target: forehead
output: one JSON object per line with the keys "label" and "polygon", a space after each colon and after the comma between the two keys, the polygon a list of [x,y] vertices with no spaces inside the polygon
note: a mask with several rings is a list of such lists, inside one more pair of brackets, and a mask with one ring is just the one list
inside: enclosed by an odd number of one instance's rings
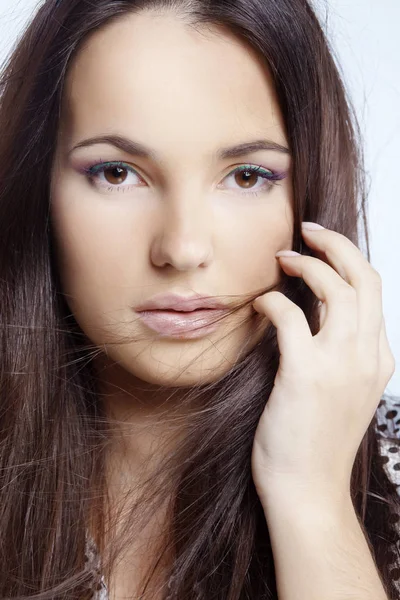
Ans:
{"label": "forehead", "polygon": [[252,135],[263,134],[282,144],[287,144],[282,116],[269,68],[250,47],[226,30],[214,27],[198,30],[191,28],[174,14],[147,12],[131,14],[105,26],[87,39],[72,63],[67,76],[64,99],[68,136],[73,144],[79,138],[107,132],[119,132],[136,139],[142,139],[149,145],[168,152],[168,148],[163,148],[163,141],[176,147],[184,145],[189,152],[194,140],[196,148],[208,149],[214,140],[231,142],[235,135],[239,139]]}

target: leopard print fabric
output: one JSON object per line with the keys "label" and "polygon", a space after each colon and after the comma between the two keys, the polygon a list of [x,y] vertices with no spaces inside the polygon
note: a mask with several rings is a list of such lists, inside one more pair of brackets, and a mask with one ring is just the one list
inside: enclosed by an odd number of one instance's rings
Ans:
{"label": "leopard print fabric", "polygon": [[[379,443],[380,447],[381,459],[385,472],[396,487],[398,495],[400,495],[400,396],[382,399],[378,407],[377,414],[377,425],[376,430],[380,435]],[[397,513],[392,515],[394,524],[398,535],[395,543],[391,548],[390,556],[392,561],[389,566],[391,567],[390,573],[393,579],[397,593],[397,598],[400,598],[400,560],[396,557],[400,556],[400,515]],[[395,438],[395,443],[385,438],[389,435]]]}

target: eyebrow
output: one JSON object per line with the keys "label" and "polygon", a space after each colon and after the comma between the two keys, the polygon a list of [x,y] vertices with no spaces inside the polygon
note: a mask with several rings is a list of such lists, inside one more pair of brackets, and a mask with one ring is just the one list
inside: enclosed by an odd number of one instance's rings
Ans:
{"label": "eyebrow", "polygon": [[[109,144],[133,156],[138,156],[160,162],[157,153],[144,145],[120,135],[105,135],[89,138],[81,141],[77,144],[68,152],[68,157],[75,149],[83,147],[87,147],[98,144]],[[274,141],[265,139],[246,142],[230,147],[220,148],[215,154],[216,158],[220,160],[238,157],[262,150],[266,150],[275,151],[289,155],[291,154],[288,148]]]}

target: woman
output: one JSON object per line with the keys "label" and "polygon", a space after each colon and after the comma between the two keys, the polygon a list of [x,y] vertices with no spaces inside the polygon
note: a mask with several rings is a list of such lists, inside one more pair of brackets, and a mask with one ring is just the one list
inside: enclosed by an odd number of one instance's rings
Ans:
{"label": "woman", "polygon": [[[2,75],[0,160],[1,402],[1,480],[0,598],[164,598],[191,599],[398,598],[398,502],[394,468],[387,470],[389,455],[399,450],[394,407],[382,394],[395,369],[382,315],[380,278],[368,260],[359,250],[358,215],[366,226],[363,168],[356,121],[322,30],[307,0],[237,0],[230,2],[199,0],[48,0],[41,6],[16,47]],[[288,249],[302,255],[275,256]]]}

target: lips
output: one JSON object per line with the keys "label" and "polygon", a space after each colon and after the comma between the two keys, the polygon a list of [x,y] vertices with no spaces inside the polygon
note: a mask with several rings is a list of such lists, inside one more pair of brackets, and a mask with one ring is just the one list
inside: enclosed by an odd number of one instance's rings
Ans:
{"label": "lips", "polygon": [[219,318],[227,312],[227,307],[213,297],[196,294],[186,297],[173,292],[158,294],[136,308],[136,312],[146,326],[165,337],[169,337],[193,339],[209,334],[216,330],[219,324]]}
{"label": "lips", "polygon": [[201,309],[226,309],[226,306],[219,301],[210,296],[202,296],[198,294],[187,297],[172,293],[165,294],[160,294],[155,296],[136,308],[137,312],[152,310],[161,310],[185,312],[192,312]]}
{"label": "lips", "polygon": [[142,311],[138,313],[141,320],[151,329],[159,333],[163,336],[192,339],[207,335],[215,331],[219,324],[218,319],[227,311],[215,309],[197,309],[193,311],[186,311],[164,310],[156,309],[158,310]]}

